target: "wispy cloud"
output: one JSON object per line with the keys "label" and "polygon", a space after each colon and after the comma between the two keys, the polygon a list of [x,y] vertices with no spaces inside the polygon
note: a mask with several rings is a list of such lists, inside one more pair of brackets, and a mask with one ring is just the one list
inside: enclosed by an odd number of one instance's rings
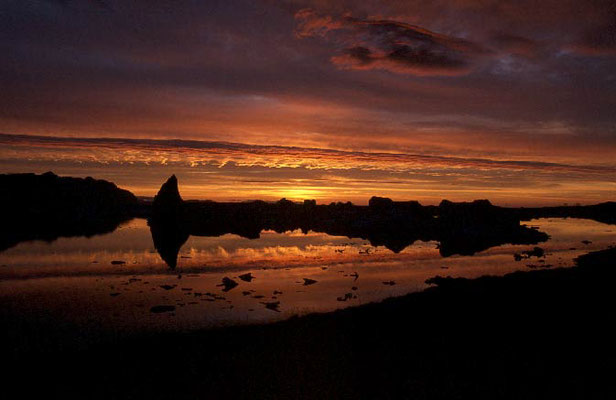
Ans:
{"label": "wispy cloud", "polygon": [[43,172],[50,169],[65,175],[88,175],[109,179],[142,195],[153,195],[168,175],[175,173],[180,177],[182,192],[189,198],[210,198],[218,200],[273,199],[284,197],[296,199],[315,198],[321,201],[349,200],[364,204],[371,195],[384,195],[399,199],[416,199],[435,204],[442,199],[465,200],[487,197],[501,204],[551,204],[558,201],[595,202],[612,198],[616,190],[616,166],[573,165],[532,160],[503,160],[418,154],[350,151],[297,147],[248,145],[239,143],[167,140],[87,138],[66,138],[0,134],[0,169],[5,172]]}
{"label": "wispy cloud", "polygon": [[[131,139],[123,138],[76,138],[62,137],[0,134],[0,144],[20,146],[27,148],[55,149],[66,148],[84,150],[92,157],[95,153],[88,152],[98,150],[104,151],[96,161],[102,162],[113,161],[129,162],[134,161],[158,163],[181,162],[190,165],[210,164],[221,167],[231,162],[241,166],[262,166],[270,168],[294,167],[304,167],[310,169],[346,169],[359,168],[368,170],[374,168],[396,171],[406,171],[425,167],[511,169],[530,169],[593,173],[616,173],[616,166],[574,165],[528,160],[499,160],[483,158],[467,158],[447,156],[386,152],[343,151],[328,149],[282,146],[252,145],[239,143],[184,140]],[[73,153],[68,157],[76,157]]]}

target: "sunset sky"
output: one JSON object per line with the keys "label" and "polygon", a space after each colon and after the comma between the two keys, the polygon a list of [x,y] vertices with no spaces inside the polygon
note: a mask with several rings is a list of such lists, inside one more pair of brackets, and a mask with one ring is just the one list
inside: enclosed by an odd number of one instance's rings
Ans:
{"label": "sunset sky", "polygon": [[452,0],[418,1],[231,0],[217,1],[11,0],[0,3],[0,173],[53,171],[59,174],[109,179],[139,195],[153,195],[168,175],[177,174],[183,197],[223,200],[316,198],[318,202],[348,201],[364,205],[372,194],[433,204],[444,198],[455,200],[489,199],[500,205],[539,205],[616,200],[616,1],[545,0],[541,1]]}

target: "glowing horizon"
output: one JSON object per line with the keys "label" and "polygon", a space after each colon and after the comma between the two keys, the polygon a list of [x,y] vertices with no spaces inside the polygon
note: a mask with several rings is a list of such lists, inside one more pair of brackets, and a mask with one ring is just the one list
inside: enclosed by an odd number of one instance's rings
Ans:
{"label": "glowing horizon", "polygon": [[174,174],[179,177],[181,194],[186,199],[206,199],[222,201],[240,201],[260,199],[271,201],[283,198],[294,200],[314,199],[321,203],[340,201],[364,204],[374,195],[390,197],[396,200],[417,200],[425,204],[437,204],[443,199],[462,202],[486,197],[496,204],[516,206],[579,203],[590,204],[614,199],[616,188],[616,165],[579,165],[527,160],[505,160],[424,154],[352,152],[340,150],[197,141],[76,138],[66,138],[0,134],[1,153],[0,164],[4,172],[44,172],[50,169],[61,175],[88,176],[109,180],[141,196],[153,196],[169,175]]}

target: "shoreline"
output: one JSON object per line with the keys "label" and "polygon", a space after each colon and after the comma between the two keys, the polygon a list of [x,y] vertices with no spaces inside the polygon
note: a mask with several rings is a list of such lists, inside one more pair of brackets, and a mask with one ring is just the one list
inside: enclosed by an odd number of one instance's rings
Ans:
{"label": "shoreline", "polygon": [[[45,383],[46,393],[59,393],[68,398],[97,394],[98,398],[192,398],[202,392],[213,398],[519,398],[557,398],[583,392],[583,398],[605,398],[616,393],[616,388],[606,380],[616,359],[612,339],[615,333],[616,312],[612,308],[616,295],[610,287],[616,274],[612,265],[616,257],[616,247],[580,256],[575,267],[510,273],[502,277],[460,278],[433,278],[435,286],[420,292],[329,313],[307,315],[269,324],[233,327],[183,333],[156,333],[125,338],[112,337],[105,343],[90,347],[55,350],[49,348],[40,352],[14,352],[5,339],[3,346],[12,366],[9,382],[16,383],[22,374]],[[68,369],[56,370],[51,367],[60,360]]]}

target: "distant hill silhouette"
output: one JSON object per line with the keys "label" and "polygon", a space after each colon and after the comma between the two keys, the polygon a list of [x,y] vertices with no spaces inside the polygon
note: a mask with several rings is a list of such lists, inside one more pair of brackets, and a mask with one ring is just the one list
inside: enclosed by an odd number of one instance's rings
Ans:
{"label": "distant hill silhouette", "polygon": [[64,236],[89,236],[113,231],[121,222],[133,216],[139,203],[136,197],[127,190],[120,189],[111,182],[90,178],[80,178],[60,177],[51,172],[38,175],[29,173],[0,175],[0,213],[3,223],[0,232],[0,251],[13,246],[22,241],[35,239],[51,241]]}

